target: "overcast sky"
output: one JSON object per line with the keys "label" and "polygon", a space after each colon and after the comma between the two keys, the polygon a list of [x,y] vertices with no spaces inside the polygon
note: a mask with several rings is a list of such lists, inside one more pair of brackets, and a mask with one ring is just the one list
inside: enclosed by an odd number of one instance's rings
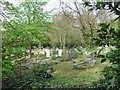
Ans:
{"label": "overcast sky", "polygon": [[[45,9],[46,11],[51,11],[53,8],[58,8],[59,5],[59,0],[42,0],[42,1],[47,1],[49,3],[45,6]],[[9,1],[10,3],[13,3],[14,5],[18,5],[21,1],[23,1],[23,0],[5,0],[5,1]],[[28,0],[28,1],[36,1],[36,0]],[[38,2],[39,0],[37,0]],[[40,0],[41,1],[41,0]]]}
{"label": "overcast sky", "polygon": [[[59,8],[60,2],[59,0],[41,0],[39,1],[47,1],[49,3],[45,6],[44,10],[45,8],[45,11],[51,11],[51,10]],[[21,1],[25,1],[23,0],[7,0],[5,1],[10,1],[8,2],[15,4],[13,5],[18,5]],[[72,2],[76,0],[61,0],[64,2],[69,3],[72,1]],[[35,0],[26,0],[29,1],[34,1],[32,2],[37,1]],[[82,0],[79,0],[79,2],[82,2]],[[39,0],[37,0],[38,2]]]}

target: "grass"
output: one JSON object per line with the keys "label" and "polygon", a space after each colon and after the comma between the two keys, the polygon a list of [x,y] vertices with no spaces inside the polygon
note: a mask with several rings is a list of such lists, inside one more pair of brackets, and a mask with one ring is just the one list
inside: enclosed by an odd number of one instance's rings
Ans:
{"label": "grass", "polygon": [[[92,67],[89,67],[89,65],[86,65],[87,69],[80,70],[74,69],[73,70],[74,61],[76,61],[75,63],[81,62],[82,60],[80,62],[80,58],[77,59],[73,61],[74,60],[68,61],[61,61],[61,58],[57,58],[56,60],[45,60],[45,62],[49,63],[52,62],[58,62],[57,64],[53,64],[51,67],[55,70],[54,71],[52,74],[54,78],[55,79],[52,79],[48,82],[52,85],[71,85],[69,86],[74,85],[82,85],[80,86],[84,87],[92,85],[93,82],[96,82],[100,80],[100,79],[104,79],[104,78],[101,71],[107,66],[109,65],[109,62],[108,61],[103,63],[100,63],[100,59],[97,60],[97,64]],[[36,59],[41,60],[43,61],[44,56],[42,59],[38,57],[38,58]]]}
{"label": "grass", "polygon": [[101,72],[108,64],[108,62],[105,62],[101,64],[100,61],[101,60],[98,60],[96,65],[90,68],[85,69],[81,70],[77,70],[73,69],[73,63],[72,61],[62,62],[59,63],[52,66],[55,71],[55,72],[51,74],[56,78],[56,79],[50,82],[53,83],[59,84],[70,85],[79,85],[86,86],[86,85],[88,86],[92,84],[92,83],[104,78],[101,73],[103,72]]}

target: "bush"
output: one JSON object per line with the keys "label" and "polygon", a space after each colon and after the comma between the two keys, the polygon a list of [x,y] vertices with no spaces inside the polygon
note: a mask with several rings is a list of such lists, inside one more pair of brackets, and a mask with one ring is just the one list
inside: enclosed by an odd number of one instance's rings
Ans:
{"label": "bush", "polygon": [[105,60],[109,60],[111,64],[110,66],[104,69],[103,73],[105,77],[105,82],[107,86],[108,89],[118,90],[116,89],[120,88],[120,28],[117,29],[110,27],[110,24],[102,23],[100,25],[101,28],[96,32],[98,32],[98,36],[100,36],[94,40],[96,40],[96,45],[103,46],[114,46],[115,48],[116,49],[112,50],[104,55],[102,55],[102,58],[101,63],[107,61]]}
{"label": "bush", "polygon": [[53,54],[51,59],[53,60],[56,60],[58,58],[54,55]]}
{"label": "bush", "polygon": [[30,75],[27,74],[23,76],[19,76],[13,77],[3,80],[2,84],[2,88],[5,89],[11,89],[9,90],[14,89],[12,90],[16,89],[14,90],[20,90],[18,89],[23,90],[29,90],[43,88],[49,86],[49,80],[53,79],[53,75],[52,77],[51,73],[48,73],[47,70],[50,69],[48,66],[40,65],[36,66],[33,68],[33,73],[29,74]]}

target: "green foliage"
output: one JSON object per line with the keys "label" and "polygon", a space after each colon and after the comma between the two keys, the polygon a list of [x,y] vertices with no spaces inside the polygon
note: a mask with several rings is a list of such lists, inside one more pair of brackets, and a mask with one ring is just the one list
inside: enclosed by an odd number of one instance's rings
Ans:
{"label": "green foliage", "polygon": [[96,6],[98,10],[99,9],[104,8],[105,7],[105,3],[103,2],[97,2]]}
{"label": "green foliage", "polygon": [[35,74],[34,76],[34,72],[33,74],[25,75],[21,77],[16,77],[14,78],[12,77],[3,81],[2,85],[2,89],[15,89],[30,90],[34,90],[42,88],[49,87],[49,85],[50,87],[49,82],[52,78],[48,79],[44,79],[38,78]]}
{"label": "green foliage", "polygon": [[103,46],[108,45],[108,47],[110,42],[109,41],[110,35],[111,37],[109,30],[108,31],[109,24],[108,24],[103,23],[98,26],[102,27],[97,31],[98,33],[99,38],[95,38],[94,40],[96,40],[96,45],[97,45]]}
{"label": "green foliage", "polygon": [[101,63],[106,62],[104,61],[109,60],[111,64],[110,66],[104,69],[103,73],[105,77],[105,83],[104,81],[105,85],[106,83],[107,89],[113,88],[111,89],[115,89],[120,88],[119,85],[120,87],[119,82],[120,84],[120,79],[119,74],[120,76],[120,69],[119,71],[120,65],[120,28],[115,29],[115,28],[110,27],[109,24],[103,23],[99,25],[102,27],[98,30],[98,32],[99,38],[95,39],[96,40],[96,44],[102,46],[106,46],[104,45],[110,46],[114,46],[114,47],[111,51],[104,55],[100,55],[99,57],[102,57]]}
{"label": "green foliage", "polygon": [[[96,42],[96,45],[103,46],[107,45],[108,46],[114,46],[115,48],[108,53],[104,55],[102,55],[102,58],[101,63],[107,61],[105,60],[109,60],[111,64],[108,68],[107,66],[107,69],[104,70],[104,74],[105,78],[104,82],[101,84],[106,84],[103,86],[107,86],[107,89],[110,89],[115,90],[119,88],[120,88],[120,84],[119,86],[120,80],[120,76],[119,78],[120,72],[119,70],[120,66],[120,28],[119,24],[120,16],[120,11],[119,4],[120,2],[113,2],[115,1],[111,2],[107,1],[105,2],[96,2],[94,5],[94,7],[97,7],[94,9],[106,9],[111,10],[109,11],[116,13],[114,14],[118,16],[117,17],[114,21],[118,20],[118,28],[116,28],[110,27],[110,24],[103,23],[101,24],[100,25],[101,28],[98,30],[98,34],[99,38],[93,40],[97,41]],[[86,5],[89,6],[89,5],[90,4]],[[107,9],[106,7],[107,5]]]}
{"label": "green foliage", "polygon": [[49,21],[49,13],[47,12],[43,12],[43,7],[45,4],[45,2],[40,2],[36,3],[32,2],[22,2],[20,5],[16,6],[15,6],[8,2],[0,2],[1,6],[2,5],[1,9],[2,8],[4,12],[1,12],[1,16],[3,16],[4,20],[2,23],[3,28],[4,26],[5,31],[2,31],[3,36],[2,39],[3,40],[2,45],[2,62],[3,66],[2,71],[3,75],[2,75],[4,79],[9,77],[10,76],[15,75],[15,72],[18,64],[19,65],[20,63],[20,59],[28,55],[28,49],[30,52],[33,43],[34,44],[43,43],[47,40],[46,36],[46,32],[50,32],[48,31],[52,29],[51,28],[52,23],[50,22]]}
{"label": "green foliage", "polygon": [[33,70],[48,70],[49,69],[48,66],[40,65],[36,65],[38,66],[35,66]]}
{"label": "green foliage", "polygon": [[46,71],[50,69],[48,66],[44,65],[39,65],[35,67],[34,66],[33,72],[34,70],[34,74],[36,77],[37,78],[44,79],[42,80],[47,79],[52,78],[52,77],[51,73],[49,73]]}
{"label": "green foliage", "polygon": [[53,54],[51,59],[53,60],[56,60],[58,58],[54,55]]}

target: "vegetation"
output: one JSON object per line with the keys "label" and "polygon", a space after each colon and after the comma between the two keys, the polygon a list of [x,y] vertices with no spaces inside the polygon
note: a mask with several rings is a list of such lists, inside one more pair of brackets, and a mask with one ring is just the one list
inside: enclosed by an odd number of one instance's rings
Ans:
{"label": "vegetation", "polygon": [[34,44],[40,43],[43,43],[43,39],[44,41],[46,40],[45,33],[50,30],[50,25],[51,23],[47,21],[49,20],[47,13],[43,12],[42,7],[44,4],[45,6],[45,2],[34,3],[30,2],[24,2],[22,3],[18,6],[14,6],[8,2],[1,2],[1,3],[3,7],[2,14],[1,14],[4,18],[5,20],[2,24],[5,30],[5,31],[2,32],[3,36],[2,51],[2,58],[3,68],[2,73],[3,71],[3,77],[6,78],[10,75],[14,75],[15,74],[14,72],[17,67],[16,66],[21,63],[20,60],[28,54],[27,50],[29,50],[29,54],[31,58],[31,54],[32,46]]}
{"label": "vegetation", "polygon": [[[112,90],[118,90],[120,87],[120,24],[119,26],[120,20],[120,11],[119,2],[96,2],[91,5],[91,1],[82,3],[78,1],[70,1],[70,3],[60,0],[60,11],[52,15],[50,12],[44,10],[45,6],[48,2],[39,1],[33,2],[29,2],[25,0],[17,5],[15,5],[7,1],[0,1],[1,11],[0,15],[1,19],[0,27],[2,35],[2,51],[2,71],[3,89],[23,89],[27,90],[31,89],[31,90],[43,88],[92,88]],[[54,48],[58,48],[62,49],[62,56],[56,56],[59,52]],[[48,49],[49,48],[51,53],[51,57],[47,56],[47,52],[44,48]],[[110,48],[111,49],[104,53],[104,48]],[[95,61],[88,64],[86,59]],[[43,51],[43,54],[40,54],[40,51]],[[112,12],[112,16],[109,16],[111,13]],[[96,50],[100,47],[100,50]]]}
{"label": "vegetation", "polygon": [[[102,62],[106,61],[108,59],[111,64],[110,66],[105,68],[103,72],[104,72],[105,79],[104,84],[106,85],[107,89],[118,89],[120,88],[119,85],[120,79],[119,75],[120,75],[119,71],[120,65],[120,37],[119,39],[120,35],[120,28],[119,24],[118,27],[117,28],[113,28],[110,24],[109,22],[109,24],[105,23],[101,23],[100,26],[101,28],[97,31],[99,36],[96,40],[95,38],[96,42],[97,45],[103,46],[107,45],[108,47],[112,46],[116,47],[110,51],[112,52],[108,52],[107,54],[103,55],[98,55],[103,58],[101,61]],[[112,5],[112,2],[99,2],[96,4],[96,8],[99,9],[105,8],[106,5],[108,5],[108,9],[109,9],[117,15],[118,15],[116,19],[114,20],[118,20],[118,25],[120,20],[119,2],[114,2]]]}
{"label": "vegetation", "polygon": [[104,69],[104,73],[106,80],[105,79],[108,89],[110,88],[115,89],[116,89],[120,88],[119,85],[119,81],[120,83],[119,78],[120,80],[119,76],[120,74],[119,72],[120,64],[119,57],[120,59],[119,51],[120,53],[120,49],[119,45],[120,47],[119,43],[120,44],[119,40],[120,38],[119,39],[120,35],[120,30],[119,28],[115,28],[117,29],[110,27],[108,30],[109,25],[105,24],[101,24],[101,28],[99,31],[98,29],[99,37],[96,42],[98,45],[103,45],[103,46],[107,45],[110,46],[115,46],[115,48],[110,52],[105,55],[100,55],[100,57],[104,58],[100,61],[102,62],[106,61],[107,58],[111,64],[110,66]]}

